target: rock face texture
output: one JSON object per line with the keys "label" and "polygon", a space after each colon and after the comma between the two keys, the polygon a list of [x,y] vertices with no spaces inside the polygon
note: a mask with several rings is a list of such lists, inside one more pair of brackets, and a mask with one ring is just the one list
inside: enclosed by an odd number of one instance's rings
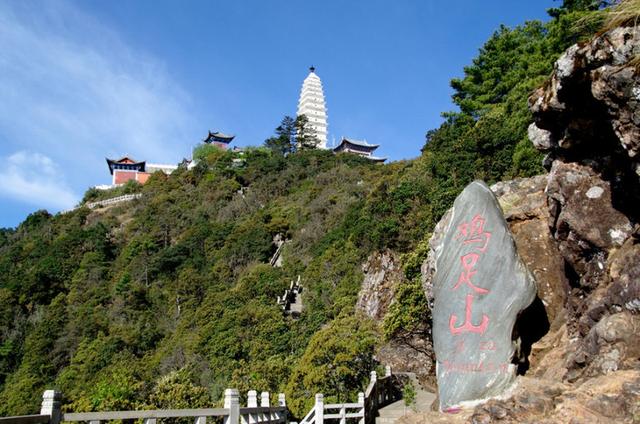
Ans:
{"label": "rock face texture", "polygon": [[[617,28],[595,38],[590,42],[583,45],[574,45],[565,52],[557,62],[551,80],[546,86],[539,88],[530,99],[530,107],[536,118],[529,130],[530,139],[538,149],[550,152],[552,157],[573,159],[590,158],[603,169],[613,160],[630,164],[637,173],[640,167],[640,75],[631,61],[640,54],[640,26]],[[624,162],[621,157],[627,157]]]}
{"label": "rock face texture", "polygon": [[616,28],[595,38],[591,42],[571,47],[557,62],[550,83],[536,91],[529,99],[535,122],[530,129],[536,147],[549,153],[546,162],[550,170],[546,189],[550,215],[549,228],[564,261],[570,289],[565,307],[567,340],[572,340],[564,358],[565,370],[559,370],[567,381],[575,382],[624,369],[639,368],[635,344],[623,337],[601,337],[605,328],[617,328],[609,334],[629,332],[638,340],[637,317],[640,300],[640,249],[638,245],[638,221],[640,213],[640,73],[632,62],[640,53],[640,27]]}
{"label": "rock face texture", "polygon": [[569,288],[569,284],[564,272],[564,263],[556,242],[549,230],[550,213],[547,204],[547,196],[544,191],[547,184],[547,176],[538,176],[531,178],[500,182],[491,187],[492,191],[496,194],[516,243],[518,253],[537,282],[537,294],[543,305],[549,323],[557,323],[557,318],[562,316]]}
{"label": "rock face texture", "polygon": [[[356,308],[374,320],[381,321],[388,311],[388,309],[394,298],[398,285],[405,281],[405,276],[400,266],[400,260],[397,254],[390,250],[371,254],[362,267],[364,278],[358,297]],[[421,380],[434,380],[429,378],[433,373],[433,349],[430,341],[415,335],[409,339],[397,340],[391,340],[381,345],[376,355],[376,359],[381,363],[388,365],[396,372],[411,372],[417,374]]]}
{"label": "rock face texture", "polygon": [[398,283],[404,280],[404,275],[400,267],[400,263],[396,254],[389,250],[382,252],[372,253],[363,265],[364,279],[358,297],[356,308],[360,310],[370,317],[376,320],[380,320],[385,315],[392,300]]}
{"label": "rock face texture", "polygon": [[515,244],[496,198],[489,188],[483,182],[475,181],[465,188],[455,201],[448,226],[440,244],[434,247],[436,254],[436,266],[433,282],[434,305],[433,310],[433,333],[440,408],[446,410],[463,402],[499,395],[514,382],[517,367],[511,363],[516,347],[512,340],[512,336],[517,316],[533,301],[536,293],[535,281],[516,252]]}
{"label": "rock face texture", "polygon": [[[640,420],[640,231],[640,212],[640,71],[630,60],[640,54],[640,27],[615,29],[598,36],[588,43],[571,47],[558,61],[550,81],[531,96],[530,105],[535,121],[529,130],[529,137],[537,148],[548,153],[544,163],[550,173],[545,176],[499,183],[492,187],[502,207],[522,259],[536,278],[539,302],[535,301],[515,323],[523,342],[520,373],[513,390],[501,397],[455,414],[425,414],[400,420],[406,422],[472,422],[476,423],[507,422],[634,423]],[[423,265],[423,283],[428,297],[436,286],[433,277],[436,253],[434,249]],[[433,233],[432,244],[437,246],[453,216],[448,213]]]}

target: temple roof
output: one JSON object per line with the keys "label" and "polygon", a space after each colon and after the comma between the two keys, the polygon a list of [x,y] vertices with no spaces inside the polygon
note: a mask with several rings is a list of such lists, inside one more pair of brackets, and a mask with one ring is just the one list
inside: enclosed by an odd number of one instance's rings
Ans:
{"label": "temple roof", "polygon": [[378,148],[380,144],[370,144],[365,141],[358,140],[346,138],[347,137],[343,137],[340,144],[332,150],[335,150],[333,151],[341,150],[345,144],[347,145],[352,144],[350,145],[356,146],[372,151]]}
{"label": "temple roof", "polygon": [[126,155],[114,161],[117,163],[119,163],[132,164],[137,163],[136,160]]}
{"label": "temple roof", "polygon": [[351,144],[358,145],[364,147],[375,147],[375,148],[379,147],[379,144],[370,144],[365,141],[367,140],[362,141],[360,140],[350,139],[344,136],[342,140],[347,142]]}
{"label": "temple roof", "polygon": [[215,132],[208,131],[208,135],[203,141],[203,142],[208,143],[213,142],[211,141],[226,143],[230,143],[235,137],[235,135],[228,135],[217,131]]}
{"label": "temple roof", "polygon": [[127,169],[135,170],[143,172],[145,171],[146,161],[138,162],[127,156],[125,156],[117,160],[106,158],[107,163],[112,176],[116,165],[123,166]]}

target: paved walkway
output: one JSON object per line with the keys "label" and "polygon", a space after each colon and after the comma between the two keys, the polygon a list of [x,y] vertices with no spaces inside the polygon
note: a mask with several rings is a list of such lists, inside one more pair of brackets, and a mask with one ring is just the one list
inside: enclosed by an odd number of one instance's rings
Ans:
{"label": "paved walkway", "polygon": [[423,390],[417,380],[415,374],[409,374],[410,380],[416,390],[416,394],[415,405],[410,406],[406,406],[403,399],[395,402],[383,408],[378,411],[379,415],[376,419],[376,424],[393,424],[400,418],[408,414],[411,414],[417,412],[426,412],[431,410],[431,405],[436,397],[435,393]]}

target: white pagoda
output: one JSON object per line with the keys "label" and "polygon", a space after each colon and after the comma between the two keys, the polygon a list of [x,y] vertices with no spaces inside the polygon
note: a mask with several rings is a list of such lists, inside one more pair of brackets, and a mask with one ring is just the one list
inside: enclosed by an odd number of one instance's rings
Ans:
{"label": "white pagoda", "polygon": [[308,119],[309,125],[315,134],[319,141],[317,147],[327,149],[327,110],[325,106],[325,101],[322,87],[322,83],[320,79],[315,73],[315,68],[311,66],[309,75],[305,79],[303,83],[297,109],[297,116],[305,115]]}

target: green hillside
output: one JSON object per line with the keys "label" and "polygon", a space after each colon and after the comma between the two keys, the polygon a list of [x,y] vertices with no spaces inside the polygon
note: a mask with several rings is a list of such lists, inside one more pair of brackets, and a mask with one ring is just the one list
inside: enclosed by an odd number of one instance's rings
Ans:
{"label": "green hillside", "polygon": [[[377,165],[361,158],[310,149],[283,155],[281,147],[248,149],[242,166],[233,165],[234,152],[208,152],[193,170],[180,169],[168,177],[156,172],[145,186],[127,186],[109,193],[87,192],[86,201],[133,192],[143,193],[141,199],[97,210],[81,209],[55,217],[42,210],[31,214],[18,228],[0,230],[0,416],[36,412],[43,389],[56,387],[64,393],[65,408],[76,411],[136,408],[197,407],[219,402],[224,389],[286,391],[292,411],[303,416],[311,404],[314,392],[323,392],[326,399],[354,399],[377,364],[371,359],[379,341],[415,324],[415,311],[428,315],[420,285],[409,284],[383,325],[355,314],[355,303],[363,276],[361,266],[370,253],[387,248],[403,254],[408,280],[417,278],[427,235],[461,189],[474,178],[493,181],[542,173],[541,158],[525,137],[531,119],[526,100],[532,89],[544,81],[561,51],[581,37],[592,32],[597,18],[576,23],[593,2],[569,2],[554,11],[551,23],[529,22],[513,29],[499,28],[460,77],[452,82],[459,111],[447,113],[442,127],[428,132],[422,154],[413,160]],[[299,274],[304,288],[305,309],[299,320],[284,316],[275,299]],[[291,240],[285,245],[281,269],[268,265],[276,248],[272,239],[279,234]],[[387,145],[403,140],[379,140]]]}

